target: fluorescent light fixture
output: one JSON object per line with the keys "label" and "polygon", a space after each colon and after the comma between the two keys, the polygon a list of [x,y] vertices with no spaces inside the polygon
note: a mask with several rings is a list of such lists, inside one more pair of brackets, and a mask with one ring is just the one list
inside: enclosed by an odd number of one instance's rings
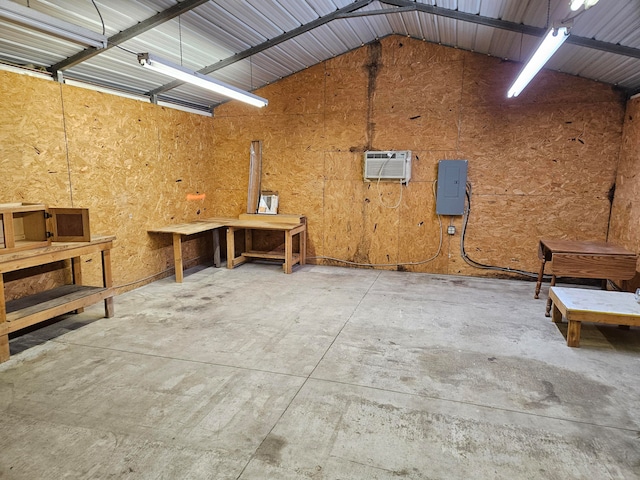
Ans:
{"label": "fluorescent light fixture", "polygon": [[107,44],[107,37],[87,29],[65,21],[55,18],[31,8],[25,7],[8,0],[0,0],[0,18],[15,23],[26,26],[32,29],[47,33],[82,45],[91,46],[97,48],[105,48]]}
{"label": "fluorescent light fixture", "polygon": [[220,94],[258,107],[263,107],[268,104],[268,100],[223,82],[175,64],[147,53],[138,54],[138,60],[141,65],[157,72]]}
{"label": "fluorescent light fixture", "polygon": [[580,7],[584,5],[585,10],[595,5],[600,0],[571,0],[570,4],[570,8],[572,11],[576,11],[581,8]]}
{"label": "fluorescent light fixture", "polygon": [[543,41],[524,67],[515,81],[512,85],[508,92],[508,98],[518,96],[557,50],[569,36],[569,28],[564,27],[551,28],[545,36]]}

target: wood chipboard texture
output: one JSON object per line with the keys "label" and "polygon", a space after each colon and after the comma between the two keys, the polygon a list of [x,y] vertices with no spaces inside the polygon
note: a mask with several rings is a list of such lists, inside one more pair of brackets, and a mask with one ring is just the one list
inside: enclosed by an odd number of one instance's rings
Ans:
{"label": "wood chipboard texture", "polygon": [[[0,103],[0,112],[7,139],[0,144],[3,172],[13,172],[11,183],[2,181],[0,195],[4,201],[36,201],[59,207],[75,206],[89,208],[92,234],[116,234],[112,258],[114,285],[130,289],[152,278],[172,274],[173,256],[170,236],[147,235],[148,228],[193,220],[205,216],[213,216],[214,195],[211,187],[213,134],[213,119],[115,96],[12,73],[0,72],[3,98],[12,100]],[[210,261],[211,239],[200,236],[185,242],[183,255],[186,265]],[[45,282],[35,275],[34,279],[14,281],[8,292],[15,297],[34,292],[33,281],[48,289],[65,279],[50,276]],[[83,281],[96,286],[101,282],[100,256],[83,256]],[[31,199],[20,198],[28,191]],[[197,200],[188,200],[188,195],[195,195]],[[37,158],[31,158],[37,149],[39,153]]]}
{"label": "wood chipboard texture", "polygon": [[[624,132],[612,211],[609,241],[620,245],[640,255],[640,196],[640,98],[635,98],[628,102],[625,115]],[[624,289],[632,291],[640,287],[640,261],[635,278],[622,284]]]}
{"label": "wood chipboard texture", "polygon": [[[0,71],[0,166],[0,203],[20,202],[43,203],[50,205],[65,206],[69,204],[70,192],[64,132],[64,120],[60,84],[35,79],[31,77]],[[35,293],[52,288],[67,279],[63,271],[30,270],[33,276],[14,280],[14,276],[7,276],[5,288],[6,301],[26,294]]]}
{"label": "wood chipboard texture", "polygon": [[[608,224],[609,192],[615,178],[623,123],[624,101],[620,93],[606,85],[554,72],[542,72],[519,98],[506,100],[506,90],[522,65],[394,35],[322,63],[257,92],[269,99],[269,106],[258,111],[231,102],[215,110],[216,132],[226,132],[216,139],[216,164],[221,172],[232,164],[221,156],[244,151],[251,138],[264,139],[265,185],[281,194],[283,205],[301,191],[305,197],[295,212],[310,216],[309,235],[314,246],[310,257],[333,257],[362,264],[416,263],[438,252],[440,224],[434,212],[433,187],[440,159],[465,159],[469,161],[469,180],[473,187],[473,211],[466,237],[469,255],[486,264],[537,271],[537,240],[542,236],[604,240]],[[362,176],[364,150],[409,149],[414,153],[411,183],[402,188],[403,196],[397,209],[382,207],[396,205],[400,185],[364,183]],[[443,234],[442,251],[436,260],[429,263],[396,267],[416,271],[494,276],[498,273],[469,267],[460,257],[461,216],[442,217],[443,227],[456,226],[456,235]],[[247,188],[243,170],[222,173],[233,188]],[[313,151],[314,164],[305,163],[304,157]],[[287,99],[293,99],[294,105],[284,109]]]}
{"label": "wood chipboard texture", "polygon": [[[392,36],[306,69],[255,92],[270,101],[263,110],[231,101],[215,109],[214,119],[6,72],[0,72],[2,134],[0,166],[8,181],[0,182],[1,201],[35,201],[60,206],[89,207],[92,232],[117,235],[113,256],[114,284],[131,288],[171,272],[173,254],[169,236],[146,234],[147,228],[217,216],[236,216],[246,209],[250,141],[263,140],[263,188],[279,191],[281,212],[302,214],[308,217],[309,257],[329,256],[360,263],[389,264],[421,261],[437,252],[439,232],[432,191],[439,159],[468,159],[470,182],[473,186],[472,211],[466,240],[468,254],[479,262],[537,271],[537,241],[541,237],[605,240],[609,218],[609,191],[614,181],[621,144],[625,102],[620,93],[603,84],[544,70],[517,99],[506,100],[506,90],[522,65],[404,37]],[[629,103],[610,236],[637,252],[639,213],[633,202],[638,195],[638,139],[637,100]],[[399,200],[399,184],[366,184],[361,177],[364,150],[409,149],[414,153],[412,178],[397,209],[389,208]],[[384,268],[483,276],[498,273],[469,267],[460,256],[461,216],[442,217],[443,227],[456,226],[456,235],[444,235],[442,253],[430,263]],[[199,236],[185,243],[186,262],[209,262],[210,236]],[[89,258],[85,277],[98,281],[97,258]],[[188,194],[206,197],[187,200]]]}

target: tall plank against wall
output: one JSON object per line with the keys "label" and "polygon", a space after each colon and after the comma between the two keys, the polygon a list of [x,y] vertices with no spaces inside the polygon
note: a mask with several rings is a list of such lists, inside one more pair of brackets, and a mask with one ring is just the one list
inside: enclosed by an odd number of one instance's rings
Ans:
{"label": "tall plank against wall", "polygon": [[[619,244],[634,252],[640,252],[640,204],[638,200],[640,196],[640,98],[636,98],[629,101],[626,110],[624,132],[617,179],[614,198],[609,236],[609,241]],[[634,279],[624,284],[627,290],[633,291],[640,286],[640,263],[637,268],[638,273]]]}

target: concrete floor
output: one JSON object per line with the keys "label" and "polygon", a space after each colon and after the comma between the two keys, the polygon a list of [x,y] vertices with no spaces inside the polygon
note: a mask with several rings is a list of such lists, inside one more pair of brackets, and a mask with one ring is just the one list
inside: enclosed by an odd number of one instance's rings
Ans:
{"label": "concrete floor", "polygon": [[566,347],[566,326],[557,326],[544,316],[544,300],[533,300],[534,283],[315,266],[299,267],[288,276],[276,265],[247,264],[233,270],[205,268],[188,271],[183,284],[173,283],[173,276],[115,298],[116,317],[103,320],[101,305],[11,341],[12,359],[0,366],[0,479],[367,479],[640,479],[640,329],[584,325],[580,349]]}

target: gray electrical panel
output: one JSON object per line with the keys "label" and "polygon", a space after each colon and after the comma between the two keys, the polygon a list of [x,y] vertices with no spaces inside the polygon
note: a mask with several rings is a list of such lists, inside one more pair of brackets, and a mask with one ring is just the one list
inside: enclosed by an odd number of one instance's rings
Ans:
{"label": "gray electrical panel", "polygon": [[439,215],[463,215],[464,211],[468,161],[466,160],[440,160],[438,166],[438,176],[437,189],[436,212]]}

